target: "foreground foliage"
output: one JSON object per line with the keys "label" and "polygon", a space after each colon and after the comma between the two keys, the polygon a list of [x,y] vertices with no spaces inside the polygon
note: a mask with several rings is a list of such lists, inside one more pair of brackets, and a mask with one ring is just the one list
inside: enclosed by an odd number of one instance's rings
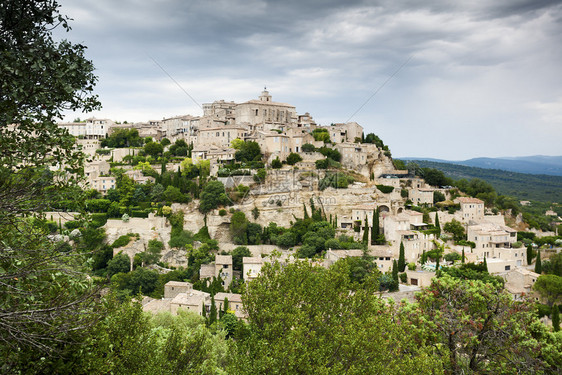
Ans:
{"label": "foreground foliage", "polygon": [[350,263],[339,262],[328,270],[303,261],[282,266],[279,262],[263,266],[260,278],[250,283],[242,297],[248,314],[249,327],[245,336],[234,345],[234,357],[231,364],[234,373],[247,374],[265,373],[272,374],[285,374],[304,373],[308,374],[423,373],[439,372],[441,367],[440,360],[431,354],[432,348],[420,347],[405,325],[395,321],[393,314],[384,301],[374,295],[379,286],[373,277],[362,284],[351,281]]}

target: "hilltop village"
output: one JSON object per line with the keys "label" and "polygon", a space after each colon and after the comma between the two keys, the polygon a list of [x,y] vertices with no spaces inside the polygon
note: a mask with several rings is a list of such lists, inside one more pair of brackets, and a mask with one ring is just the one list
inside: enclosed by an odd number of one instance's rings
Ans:
{"label": "hilltop village", "polygon": [[[263,264],[274,257],[288,263],[298,256],[328,267],[341,258],[371,256],[382,273],[391,273],[398,264],[399,285],[388,284],[386,296],[412,299],[415,291],[430,284],[437,267],[463,262],[487,265],[488,273],[504,278],[507,288],[516,298],[533,292],[531,287],[539,275],[529,269],[525,248],[502,214],[485,206],[484,201],[468,196],[449,186],[431,186],[393,162],[389,148],[374,134],[365,135],[362,126],[354,122],[318,126],[309,113],[298,115],[294,106],[274,101],[265,89],[257,99],[241,103],[218,101],[203,105],[204,113],[201,117],[186,115],[146,123],[122,124],[95,118],[58,125],[76,137],[77,146],[87,155],[84,185],[97,193],[87,202],[101,219],[108,243],[114,243],[112,258],[125,257],[123,271],[132,270],[139,261],[163,274],[177,268],[192,268],[192,280],[205,287],[194,288],[193,282],[171,281],[166,285],[162,299],[145,298],[144,307],[147,311],[177,311],[181,306],[202,315],[209,311],[213,302],[228,299],[239,317],[243,317],[241,297],[237,292],[241,283],[257,277]],[[318,231],[322,239],[308,240],[289,230],[296,222],[315,216],[331,226]],[[72,228],[73,216],[66,213],[53,213],[55,221]],[[218,281],[223,288],[211,300],[211,293],[201,290]],[[199,190],[204,178],[217,182],[214,191]],[[140,260],[154,244],[158,244],[152,261]],[[212,246],[197,238],[203,229]],[[178,232],[189,233],[187,241],[178,240]],[[196,260],[193,254],[202,249],[208,253]]]}

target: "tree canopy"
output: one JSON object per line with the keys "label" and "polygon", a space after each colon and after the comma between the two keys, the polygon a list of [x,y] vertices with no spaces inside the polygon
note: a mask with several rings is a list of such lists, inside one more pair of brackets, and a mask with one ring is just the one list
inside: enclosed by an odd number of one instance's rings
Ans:
{"label": "tree canopy", "polygon": [[[39,215],[45,209],[70,196],[77,202],[82,202],[80,191],[74,182],[69,180],[67,171],[81,174],[82,156],[74,147],[74,138],[56,124],[65,110],[77,110],[92,111],[100,107],[97,97],[92,94],[96,79],[93,64],[84,57],[85,46],[67,41],[56,42],[51,32],[58,26],[69,31],[68,18],[59,13],[59,4],[55,1],[30,1],[4,1],[0,7],[0,238],[0,354],[7,369],[14,363],[21,363],[26,356],[52,354],[63,344],[77,341],[95,315],[93,300],[93,286],[84,273],[87,254],[78,253],[68,244],[49,240],[47,231],[25,216],[32,214]],[[60,166],[60,170],[52,172],[48,169],[53,166]],[[81,227],[83,234],[91,229]]]}

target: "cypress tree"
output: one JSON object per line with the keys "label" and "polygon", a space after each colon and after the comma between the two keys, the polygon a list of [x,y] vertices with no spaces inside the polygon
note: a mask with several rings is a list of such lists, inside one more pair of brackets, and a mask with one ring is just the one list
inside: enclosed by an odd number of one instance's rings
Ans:
{"label": "cypress tree", "polygon": [[526,253],[527,263],[528,265],[532,264],[533,256],[533,250],[532,245],[528,245],[530,246],[527,246]]}
{"label": "cypress tree", "polygon": [[552,319],[552,323],[554,332],[558,332],[560,329],[560,323],[559,308],[557,304],[554,304],[552,308],[552,314],[551,312]]}
{"label": "cypress tree", "polygon": [[362,241],[363,245],[367,246],[368,244],[369,232],[368,221],[366,217],[365,219],[365,223],[363,237]]}
{"label": "cypress tree", "polygon": [[205,320],[206,322],[207,320],[206,306],[203,303],[202,312],[202,316]]}
{"label": "cypress tree", "polygon": [[380,234],[379,221],[379,209],[377,208],[373,210],[372,228],[371,231],[371,241],[372,245],[377,244],[378,238]]}
{"label": "cypress tree", "polygon": [[461,261],[463,265],[465,262],[465,253],[464,246],[462,250],[462,254]]}
{"label": "cypress tree", "polygon": [[210,313],[209,318],[209,325],[213,324],[217,319],[217,311],[214,296],[212,296],[211,301]]}
{"label": "cypress tree", "polygon": [[436,211],[435,216],[435,227],[438,229],[437,236],[439,238],[441,233],[441,229],[439,221],[438,213]]}
{"label": "cypress tree", "polygon": [[420,261],[422,265],[425,264],[426,260],[426,255],[425,250],[423,250],[421,258],[421,261]]}
{"label": "cypress tree", "polygon": [[488,272],[487,261],[485,256],[484,259],[483,263],[485,271]]}
{"label": "cypress tree", "polygon": [[398,266],[399,272],[404,272],[406,264],[405,261],[405,251],[404,246],[402,241],[400,244],[400,250],[398,262]]}
{"label": "cypress tree", "polygon": [[440,265],[440,256],[438,256],[436,260],[436,264],[435,269],[436,273],[439,269]]}
{"label": "cypress tree", "polygon": [[306,207],[305,203],[303,202],[304,218],[305,220],[309,218],[309,217]]}
{"label": "cypress tree", "polygon": [[219,318],[222,318],[227,313],[228,309],[228,299],[226,296],[223,302],[223,308],[219,310]]}
{"label": "cypress tree", "polygon": [[333,225],[334,229],[337,228],[337,215],[335,215],[334,218],[334,223]]}
{"label": "cypress tree", "polygon": [[398,269],[397,262],[395,259],[393,262],[392,272],[392,276],[393,280],[395,280],[397,284],[399,279],[398,273]]}
{"label": "cypress tree", "polygon": [[541,258],[540,249],[538,252],[536,261],[535,266],[535,272],[540,275],[542,272],[542,267]]}

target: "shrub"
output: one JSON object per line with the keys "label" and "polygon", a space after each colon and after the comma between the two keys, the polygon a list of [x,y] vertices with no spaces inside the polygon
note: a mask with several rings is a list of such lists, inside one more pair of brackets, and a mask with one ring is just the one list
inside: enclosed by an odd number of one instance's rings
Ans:
{"label": "shrub", "polygon": [[122,247],[128,245],[130,241],[130,237],[128,235],[124,235],[115,240],[111,246],[111,247],[116,248]]}
{"label": "shrub", "polygon": [[92,215],[91,213],[92,225],[94,225],[96,227],[100,227],[106,224],[107,222],[107,214],[103,213],[93,213]]}
{"label": "shrub", "polygon": [[394,189],[394,187],[385,185],[377,184],[376,186],[378,190],[385,194],[391,193]]}
{"label": "shrub", "polygon": [[401,282],[403,283],[407,283],[407,275],[404,271],[404,273],[400,273],[399,276]]}
{"label": "shrub", "polygon": [[219,216],[225,216],[227,215],[227,211],[224,209],[220,209],[219,212]]}
{"label": "shrub", "polygon": [[287,162],[289,165],[293,165],[303,160],[301,156],[299,154],[295,153],[290,153],[288,157],[287,158]]}
{"label": "shrub", "polygon": [[272,168],[276,169],[280,169],[282,166],[282,164],[278,157],[277,158],[273,160],[271,164]]}
{"label": "shrub", "polygon": [[302,149],[303,152],[312,152],[316,151],[316,149],[314,145],[307,143],[305,144],[303,144]]}
{"label": "shrub", "polygon": [[67,221],[64,225],[68,230],[72,230],[80,227],[81,226],[81,222],[80,221],[72,220],[71,221]]}
{"label": "shrub", "polygon": [[449,262],[453,262],[461,259],[461,255],[455,252],[450,252],[452,253],[449,253],[444,256],[445,260]]}

